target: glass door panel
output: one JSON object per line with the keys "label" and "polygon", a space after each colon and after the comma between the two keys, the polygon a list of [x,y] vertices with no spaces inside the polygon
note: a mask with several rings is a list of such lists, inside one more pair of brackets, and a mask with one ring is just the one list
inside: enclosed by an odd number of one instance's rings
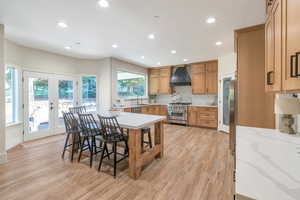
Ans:
{"label": "glass door panel", "polygon": [[29,78],[28,83],[29,81],[29,91],[28,104],[29,114],[28,118],[29,124],[29,131],[30,133],[40,131],[48,130],[49,128],[49,104],[50,106],[49,99],[48,81],[47,79],[35,78]]}
{"label": "glass door panel", "polygon": [[76,81],[70,80],[58,80],[58,113],[57,111],[58,117],[58,127],[64,127],[63,112],[68,112],[70,107],[74,107],[75,105],[75,93],[74,82]]}
{"label": "glass door panel", "polygon": [[51,95],[50,92],[52,87],[50,81],[49,77],[44,74],[39,73],[27,72],[23,72],[24,84],[24,118],[25,122],[24,133],[24,139],[25,141],[38,138],[43,137],[50,135],[52,126],[51,113],[53,106],[51,99]]}

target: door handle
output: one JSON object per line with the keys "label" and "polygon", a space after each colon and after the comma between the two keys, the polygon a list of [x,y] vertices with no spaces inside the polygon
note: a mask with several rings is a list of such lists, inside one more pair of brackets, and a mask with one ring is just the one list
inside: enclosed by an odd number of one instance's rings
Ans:
{"label": "door handle", "polygon": [[[290,60],[290,77],[292,78],[296,78],[300,77],[299,70],[299,58],[300,52],[296,52],[295,55],[291,55]],[[294,65],[294,59],[295,61],[295,68]]]}
{"label": "door handle", "polygon": [[54,108],[54,103],[52,102],[50,102],[50,110],[53,110]]}
{"label": "door handle", "polygon": [[275,78],[271,78],[272,76],[270,75],[274,74],[274,71],[269,71],[267,74],[267,85],[273,85],[274,83],[273,79]]}

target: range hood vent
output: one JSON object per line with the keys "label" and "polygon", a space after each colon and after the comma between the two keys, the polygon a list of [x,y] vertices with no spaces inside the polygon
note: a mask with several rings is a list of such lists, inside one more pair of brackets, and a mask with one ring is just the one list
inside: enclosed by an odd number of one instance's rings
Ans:
{"label": "range hood vent", "polygon": [[183,66],[185,67],[180,67],[176,68],[174,73],[172,75],[170,83],[173,86],[190,86],[191,84],[191,79],[187,69],[187,66]]}

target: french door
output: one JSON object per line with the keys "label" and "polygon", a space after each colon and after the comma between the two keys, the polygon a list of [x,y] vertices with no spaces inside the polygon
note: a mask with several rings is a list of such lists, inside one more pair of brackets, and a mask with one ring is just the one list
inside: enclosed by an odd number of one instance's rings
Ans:
{"label": "french door", "polygon": [[76,77],[33,72],[25,71],[23,72],[24,86],[23,90],[24,98],[24,136],[24,140],[26,141],[39,138],[56,134],[64,132],[64,125],[62,113],[64,111],[68,111],[69,107],[75,106],[77,103],[77,81]]}
{"label": "french door", "polygon": [[232,80],[234,80],[235,75],[233,73],[225,75],[224,74],[221,78],[221,88],[219,98],[220,114],[220,123],[219,130],[229,133],[230,113],[229,94],[230,88],[230,84]]}

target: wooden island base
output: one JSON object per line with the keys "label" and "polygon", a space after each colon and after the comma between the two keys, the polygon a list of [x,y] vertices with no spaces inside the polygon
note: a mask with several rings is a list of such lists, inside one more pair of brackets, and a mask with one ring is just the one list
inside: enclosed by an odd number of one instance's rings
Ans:
{"label": "wooden island base", "polygon": [[164,147],[164,135],[163,122],[161,121],[156,123],[155,122],[154,128],[155,126],[154,139],[154,147],[144,152],[142,152],[141,145],[141,129],[130,129],[129,132],[129,170],[128,170],[130,178],[136,179],[141,176],[142,167],[144,166],[151,161],[156,158],[161,158],[163,157]]}

